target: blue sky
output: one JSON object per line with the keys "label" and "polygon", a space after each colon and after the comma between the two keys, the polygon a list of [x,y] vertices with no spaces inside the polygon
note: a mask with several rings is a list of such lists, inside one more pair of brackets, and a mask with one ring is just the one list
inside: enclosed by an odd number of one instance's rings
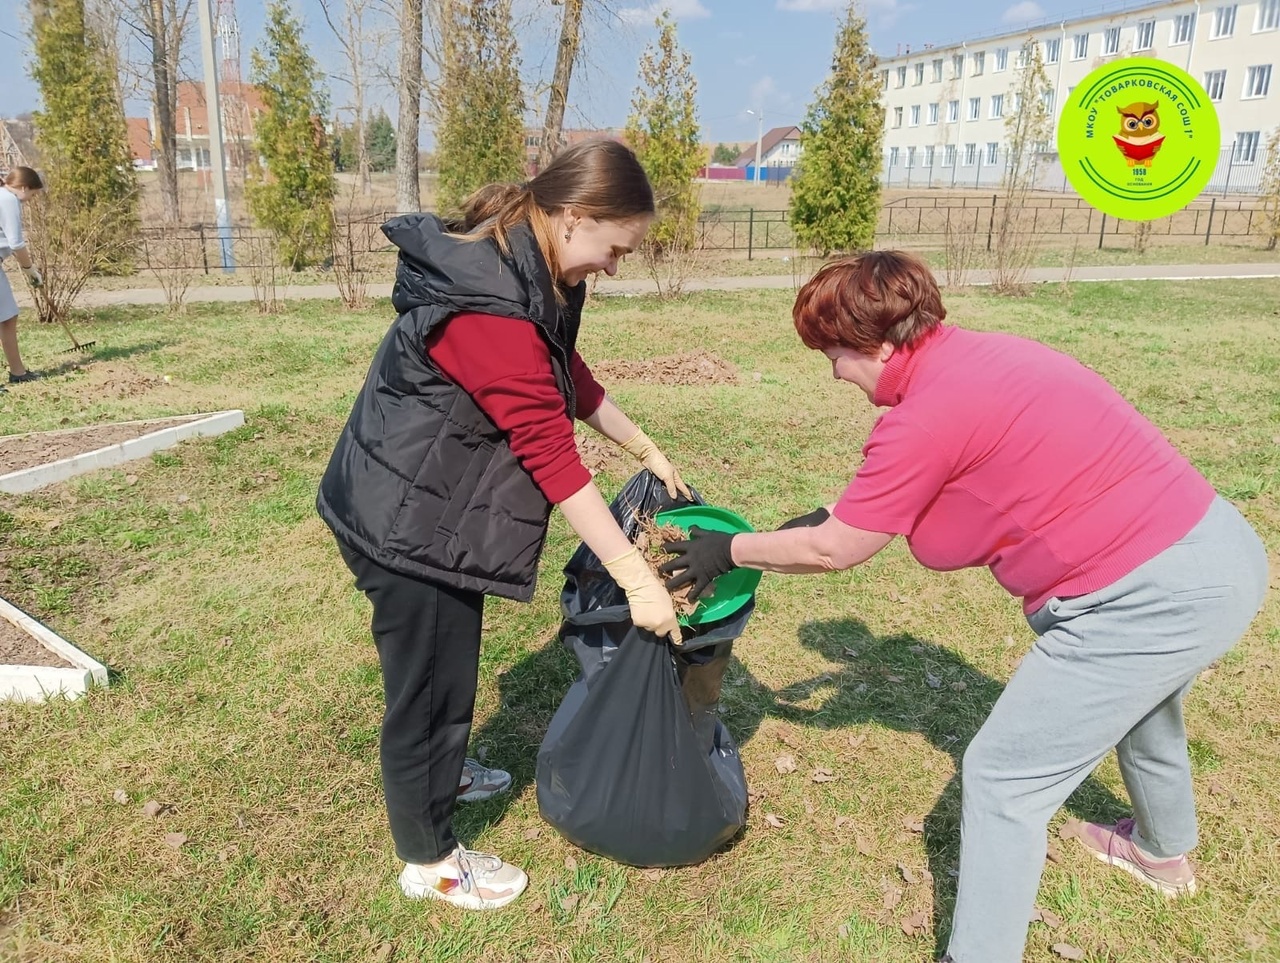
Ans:
{"label": "blue sky", "polygon": [[[681,44],[691,53],[699,84],[699,118],[707,141],[751,141],[756,137],[756,119],[745,111],[762,108],[767,128],[799,122],[816,87],[824,80],[842,0],[608,0],[617,14],[607,26],[598,19],[588,26],[588,63],[575,74],[567,124],[584,127],[621,126],[625,121],[636,76],[639,53],[654,34],[651,24],[658,7],[667,6],[678,20]],[[1045,16],[1061,16],[1079,12],[1075,0],[884,0],[864,0],[874,46],[880,54],[894,54],[899,44],[943,43]],[[38,95],[27,71],[26,0],[0,0],[0,115],[11,116],[38,107]],[[549,76],[559,8],[544,0],[517,0],[525,73],[532,84]],[[337,44],[321,16],[318,0],[293,0],[318,60],[338,71],[342,60]],[[246,74],[249,50],[261,37],[264,0],[237,0]],[[332,102],[339,107],[348,99],[348,89],[339,75],[329,81]],[[145,114],[145,96],[130,101],[129,114]],[[372,95],[390,107],[393,103],[389,89]]]}

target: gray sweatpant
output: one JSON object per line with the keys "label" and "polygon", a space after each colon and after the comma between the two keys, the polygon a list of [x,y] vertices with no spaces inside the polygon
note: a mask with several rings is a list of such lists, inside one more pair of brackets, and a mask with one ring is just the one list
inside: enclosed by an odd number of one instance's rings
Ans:
{"label": "gray sweatpant", "polygon": [[1087,595],[1048,602],[1027,619],[1038,637],[965,753],[962,765],[961,859],[957,901],[948,952],[956,963],[1017,963],[1022,960],[1028,925],[1044,864],[1048,820],[1113,747],[1136,815],[1135,842],[1152,855],[1170,858],[1196,846],[1197,826],[1182,704],[1197,673],[1234,646],[1260,608],[1267,585],[1267,557],[1260,539],[1231,503],[1217,497],[1202,520],[1183,539],[1110,586]]}

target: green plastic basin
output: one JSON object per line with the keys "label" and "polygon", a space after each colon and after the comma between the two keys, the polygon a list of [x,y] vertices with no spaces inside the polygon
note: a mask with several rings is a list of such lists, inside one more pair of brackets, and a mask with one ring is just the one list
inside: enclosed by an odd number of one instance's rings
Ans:
{"label": "green plastic basin", "polygon": [[[700,600],[694,612],[679,619],[682,624],[694,626],[729,617],[746,605],[754,595],[763,573],[756,569],[738,568],[718,577],[713,584],[713,594]],[[752,526],[736,512],[714,506],[696,505],[677,508],[656,514],[653,519],[660,526],[669,524],[688,530],[694,526],[713,531],[735,534],[754,532]]]}

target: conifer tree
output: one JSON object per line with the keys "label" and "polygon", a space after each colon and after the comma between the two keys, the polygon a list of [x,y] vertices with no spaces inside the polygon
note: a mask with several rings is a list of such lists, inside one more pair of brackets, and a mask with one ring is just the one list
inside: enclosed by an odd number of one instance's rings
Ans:
{"label": "conifer tree", "polygon": [[884,111],[880,101],[880,85],[876,73],[877,61],[869,44],[865,19],[858,13],[856,2],[850,2],[839,26],[830,74],[810,106],[801,128],[801,154],[792,182],[790,216],[796,240],[825,256],[833,252],[855,252],[872,248],[879,213]]}
{"label": "conifer tree", "polygon": [[525,176],[524,101],[517,44],[512,25],[511,0],[441,0],[442,57],[436,144],[439,161],[439,205],[442,212],[453,212],[470,193],[487,183],[523,180]]}
{"label": "conifer tree", "polygon": [[693,247],[700,208],[699,192],[694,179],[705,161],[696,111],[697,83],[693,73],[691,56],[679,47],[676,26],[665,10],[654,23],[660,33],[655,44],[647,47],[640,60],[638,86],[633,96],[631,112],[625,134],[651,181],[659,214],[645,242],[660,256],[672,250],[687,251]]}
{"label": "conifer tree", "polygon": [[252,80],[260,92],[266,109],[256,122],[255,145],[263,165],[254,165],[247,187],[248,206],[256,222],[274,233],[283,263],[296,270],[329,256],[335,191],[332,151],[327,143],[321,118],[327,115],[327,100],[320,85],[321,74],[302,37],[301,26],[285,2],[273,2],[268,8],[265,40],[251,55]]}

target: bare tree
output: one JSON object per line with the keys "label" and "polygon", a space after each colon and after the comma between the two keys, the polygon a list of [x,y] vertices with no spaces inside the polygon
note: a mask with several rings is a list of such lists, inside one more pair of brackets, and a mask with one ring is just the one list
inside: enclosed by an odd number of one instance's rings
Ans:
{"label": "bare tree", "polygon": [[421,207],[419,180],[419,142],[420,116],[423,79],[423,0],[402,0],[399,19],[400,34],[396,174],[396,207],[402,213],[419,211]]}
{"label": "bare tree", "polygon": [[543,169],[553,158],[559,145],[572,72],[578,56],[580,41],[584,0],[557,0],[563,5],[561,28],[553,77],[548,96],[547,108],[537,161],[539,170]]}
{"label": "bare tree", "polygon": [[366,26],[371,0],[342,0],[340,16],[335,19],[335,10],[339,0],[319,0],[326,22],[343,49],[349,68],[348,80],[352,89],[352,110],[354,114],[354,127],[357,179],[360,191],[366,196],[372,193],[369,156],[366,133],[367,110],[365,104],[368,81],[363,67],[371,60],[368,44],[369,38]]}

